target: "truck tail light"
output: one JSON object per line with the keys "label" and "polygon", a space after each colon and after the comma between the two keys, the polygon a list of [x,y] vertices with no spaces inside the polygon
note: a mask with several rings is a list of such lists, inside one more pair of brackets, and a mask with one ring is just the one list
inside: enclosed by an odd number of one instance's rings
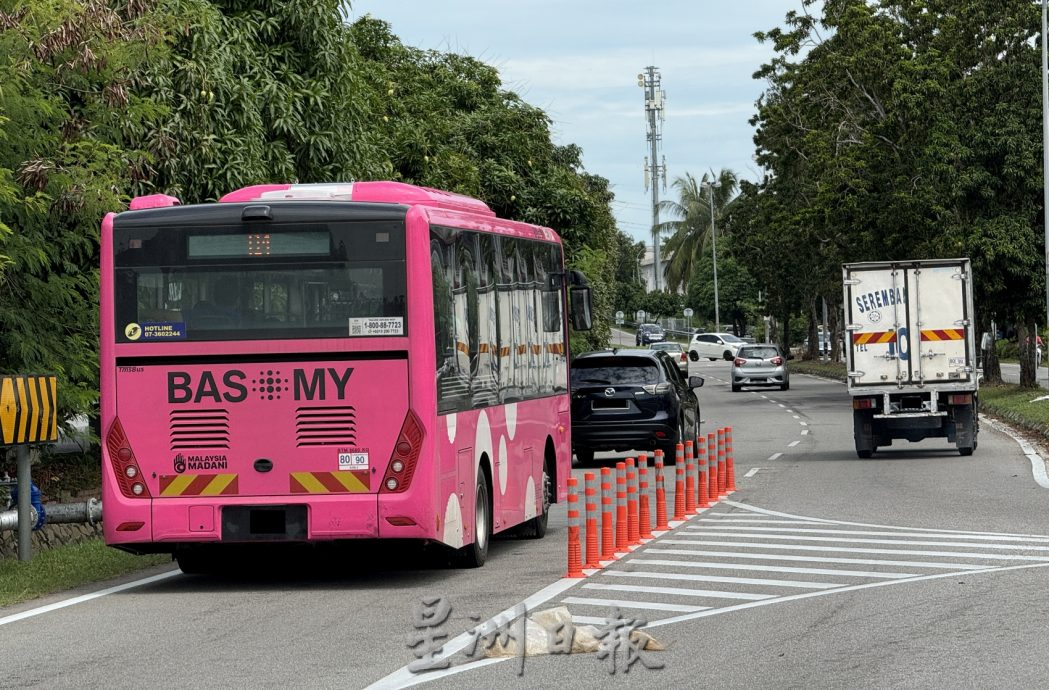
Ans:
{"label": "truck tail light", "polygon": [[853,398],[853,408],[858,410],[861,409],[871,409],[875,407],[875,398],[871,398]]}
{"label": "truck tail light", "polygon": [[965,393],[963,394],[950,394],[947,396],[949,405],[968,405],[972,404],[972,393]]}
{"label": "truck tail light", "polygon": [[396,443],[392,452],[384,478],[380,488],[380,493],[400,493],[406,491],[410,485],[418,459],[421,453],[424,434],[421,424],[413,411],[409,409],[403,423]]}
{"label": "truck tail light", "polygon": [[146,485],[134,453],[118,417],[111,426],[106,438],[106,442],[114,472],[116,481],[123,495],[129,498],[150,498],[151,495]]}

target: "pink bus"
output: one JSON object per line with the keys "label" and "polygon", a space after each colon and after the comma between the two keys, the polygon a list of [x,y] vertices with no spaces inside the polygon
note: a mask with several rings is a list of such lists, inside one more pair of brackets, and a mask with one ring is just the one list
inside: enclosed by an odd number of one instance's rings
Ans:
{"label": "pink bus", "polygon": [[537,539],[546,532],[549,504],[566,497],[571,455],[567,358],[569,321],[577,329],[590,328],[590,291],[579,272],[565,271],[560,238],[551,229],[500,219],[477,199],[391,181],[312,185],[259,185],[232,192],[215,203],[183,206],[165,194],[134,199],[128,212],[107,215],[102,225],[100,322],[104,531],[107,544],[135,553],[173,553],[184,572],[210,571],[227,544],[409,538],[445,544],[467,568],[484,564],[491,535],[514,527]]}

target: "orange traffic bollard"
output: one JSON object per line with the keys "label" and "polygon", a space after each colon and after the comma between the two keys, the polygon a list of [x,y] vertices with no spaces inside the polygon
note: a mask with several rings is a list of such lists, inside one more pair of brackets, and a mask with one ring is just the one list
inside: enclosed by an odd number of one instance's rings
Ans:
{"label": "orange traffic bollard", "polygon": [[719,499],[717,477],[718,470],[716,436],[712,431],[707,436],[708,447],[707,448],[708,472],[708,497],[711,504],[716,503]]}
{"label": "orange traffic bollard", "polygon": [[656,530],[669,530],[667,515],[667,511],[665,491],[664,466],[662,451],[657,449],[655,453],[656,489]]}
{"label": "orange traffic bollard", "polygon": [[651,522],[649,469],[647,465],[647,456],[643,453],[638,457],[639,487],[639,535],[642,540],[652,539]]}
{"label": "orange traffic bollard", "polygon": [[717,479],[719,499],[727,497],[727,463],[725,457],[724,432],[724,428],[719,428],[717,432],[718,475]]}
{"label": "orange traffic bollard", "polygon": [[685,442],[684,456],[685,460],[686,476],[685,489],[686,493],[685,500],[685,513],[690,515],[695,512],[696,506],[696,484],[695,471],[696,469],[693,456],[693,443],[690,439]]}
{"label": "orange traffic bollard", "polygon": [[584,472],[584,481],[585,511],[586,529],[585,539],[586,547],[586,553],[585,568],[601,568],[598,546],[598,523],[597,484],[594,472]]}
{"label": "orange traffic bollard", "polygon": [[627,513],[626,497],[627,493],[626,488],[626,477],[625,462],[617,462],[616,468],[616,550],[622,552],[627,550],[628,536]]}
{"label": "orange traffic bollard", "polygon": [[614,500],[612,486],[612,473],[609,467],[601,467],[601,476],[602,534],[601,560],[615,560],[614,519]]}
{"label": "orange traffic bollard", "polygon": [[697,443],[698,467],[699,479],[697,512],[710,507],[710,503],[708,493],[708,469],[705,444],[702,439]]}
{"label": "orange traffic bollard", "polygon": [[568,518],[569,522],[568,535],[568,569],[565,578],[580,578],[585,577],[582,568],[581,546],[579,533],[580,529],[578,503],[579,499],[577,487],[578,481],[573,477],[568,477]]}
{"label": "orange traffic bollard", "polygon": [[674,513],[673,520],[678,521],[685,519],[685,471],[683,453],[683,445],[679,443],[676,448],[675,469],[675,494]]}
{"label": "orange traffic bollard", "polygon": [[627,485],[628,546],[640,544],[639,525],[638,485],[637,478],[636,464],[634,458],[628,458],[626,471]]}
{"label": "orange traffic bollard", "polygon": [[726,451],[727,473],[727,489],[728,493],[732,493],[736,491],[734,476],[734,464],[732,442],[732,427],[730,426],[725,428],[725,441]]}

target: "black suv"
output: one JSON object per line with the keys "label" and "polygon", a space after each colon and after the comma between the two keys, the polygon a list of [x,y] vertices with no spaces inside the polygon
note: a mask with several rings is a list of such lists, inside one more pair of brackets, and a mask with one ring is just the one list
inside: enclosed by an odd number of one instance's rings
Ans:
{"label": "black suv", "polygon": [[661,342],[665,340],[666,336],[663,327],[657,324],[640,324],[637,329],[635,338],[637,346],[647,345],[654,342]]}
{"label": "black suv", "polygon": [[592,463],[595,451],[653,450],[661,447],[670,462],[674,461],[676,444],[687,439],[697,440],[700,430],[700,407],[694,389],[703,386],[704,377],[682,375],[672,357],[663,350],[613,350],[581,354],[571,362],[572,444],[574,453],[581,464]]}

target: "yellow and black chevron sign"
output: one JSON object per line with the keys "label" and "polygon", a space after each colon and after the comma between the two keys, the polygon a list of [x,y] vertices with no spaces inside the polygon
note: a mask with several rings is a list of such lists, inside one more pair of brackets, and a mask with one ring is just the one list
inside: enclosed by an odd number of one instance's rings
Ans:
{"label": "yellow and black chevron sign", "polygon": [[0,376],[0,446],[53,442],[57,441],[56,396],[56,378],[52,376],[28,376]]}

